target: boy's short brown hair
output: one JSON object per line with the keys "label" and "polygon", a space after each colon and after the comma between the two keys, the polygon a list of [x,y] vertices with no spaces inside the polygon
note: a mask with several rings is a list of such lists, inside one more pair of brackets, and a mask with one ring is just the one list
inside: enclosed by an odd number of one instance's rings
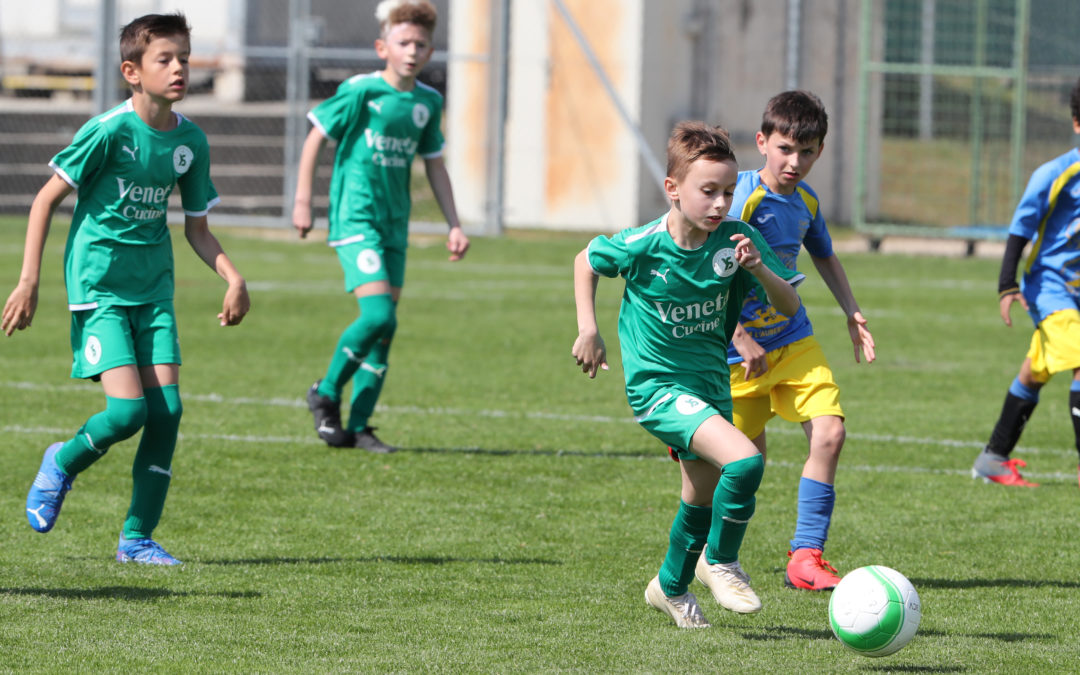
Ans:
{"label": "boy's short brown hair", "polygon": [[384,0],[377,6],[375,15],[380,24],[381,35],[385,38],[392,26],[403,23],[409,23],[417,25],[424,29],[430,34],[434,33],[437,20],[437,9],[427,0]]}
{"label": "boy's short brown hair", "polygon": [[820,99],[814,94],[805,90],[790,90],[777,95],[769,100],[762,117],[761,132],[766,138],[775,132],[793,139],[799,143],[807,143],[816,140],[820,143],[824,141],[828,128],[828,116]]}
{"label": "boy's short brown hair", "polygon": [[170,14],[148,14],[133,20],[121,29],[120,40],[120,48],[121,60],[141,64],[141,60],[150,42],[157,38],[179,36],[190,41],[190,28],[183,13],[178,11]]}
{"label": "boy's short brown hair", "polygon": [[728,132],[721,127],[709,125],[699,121],[685,121],[677,124],[670,135],[667,148],[667,176],[676,181],[684,180],[692,163],[701,158],[717,162],[729,161],[736,162],[736,158],[732,149]]}

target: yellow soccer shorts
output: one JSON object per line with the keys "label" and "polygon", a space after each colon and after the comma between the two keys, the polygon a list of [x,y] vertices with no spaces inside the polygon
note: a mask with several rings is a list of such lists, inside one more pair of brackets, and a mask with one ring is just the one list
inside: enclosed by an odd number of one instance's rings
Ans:
{"label": "yellow soccer shorts", "polygon": [[1072,308],[1052,313],[1041,322],[1033,334],[1027,356],[1030,360],[1032,376],[1038,382],[1045,383],[1056,373],[1080,368],[1080,312]]}
{"label": "yellow soccer shorts", "polygon": [[753,440],[764,431],[766,423],[776,414],[791,422],[801,423],[820,416],[833,415],[843,418],[844,414],[839,403],[839,391],[820,345],[812,335],[767,353],[768,370],[763,374],[748,381],[744,380],[744,370],[741,364],[732,364],[730,384],[733,401],[733,424]]}

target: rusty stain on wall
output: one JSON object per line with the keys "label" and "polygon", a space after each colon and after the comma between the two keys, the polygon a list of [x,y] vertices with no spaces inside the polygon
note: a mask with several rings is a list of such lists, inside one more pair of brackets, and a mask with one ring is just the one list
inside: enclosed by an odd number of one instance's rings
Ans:
{"label": "rusty stain on wall", "polygon": [[[577,41],[561,15],[552,4],[549,19],[550,23],[549,44],[550,75],[546,98],[546,138],[545,177],[547,210],[551,213],[575,205],[595,204],[605,190],[616,184],[624,184],[617,144],[622,128],[618,113]],[[616,89],[627,72],[623,59],[620,38],[624,36],[622,3],[617,0],[565,0],[566,5]]]}

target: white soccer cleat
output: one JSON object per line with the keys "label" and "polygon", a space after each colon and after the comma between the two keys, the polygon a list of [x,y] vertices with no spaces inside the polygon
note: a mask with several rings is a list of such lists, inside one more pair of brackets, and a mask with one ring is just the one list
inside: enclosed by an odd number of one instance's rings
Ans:
{"label": "white soccer cleat", "polygon": [[710,627],[710,623],[705,618],[694,594],[689,592],[679,596],[670,597],[665,595],[661,587],[658,576],[652,579],[645,590],[645,600],[650,606],[659,611],[667,613],[680,628],[705,628]]}
{"label": "white soccer cleat", "polygon": [[755,613],[761,610],[762,603],[749,584],[750,578],[737,561],[726,563],[708,564],[704,549],[695,568],[695,577],[710,589],[715,600],[726,609],[739,613]]}

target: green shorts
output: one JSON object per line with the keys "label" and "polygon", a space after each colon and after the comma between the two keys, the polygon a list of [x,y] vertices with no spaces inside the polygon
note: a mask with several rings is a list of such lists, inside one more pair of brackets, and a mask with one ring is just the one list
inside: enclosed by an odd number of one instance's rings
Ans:
{"label": "green shorts", "polygon": [[108,306],[71,312],[71,344],[73,353],[72,378],[90,378],[110,369],[127,365],[142,366],[181,363],[177,325],[172,300],[133,306]]}
{"label": "green shorts", "polygon": [[363,284],[378,281],[387,281],[391,287],[401,288],[404,282],[406,254],[404,249],[388,248],[375,238],[358,235],[339,241],[330,243],[337,253],[339,260],[344,272],[345,292],[351,292],[357,287]]}
{"label": "green shorts", "polygon": [[732,406],[730,398],[722,402],[707,402],[695,394],[677,385],[667,384],[654,391],[640,410],[635,410],[635,420],[647,431],[669,446],[676,457],[681,460],[695,460],[700,458],[687,450],[691,445],[691,441],[698,428],[710,417],[720,414],[726,420],[730,422],[732,418]]}

